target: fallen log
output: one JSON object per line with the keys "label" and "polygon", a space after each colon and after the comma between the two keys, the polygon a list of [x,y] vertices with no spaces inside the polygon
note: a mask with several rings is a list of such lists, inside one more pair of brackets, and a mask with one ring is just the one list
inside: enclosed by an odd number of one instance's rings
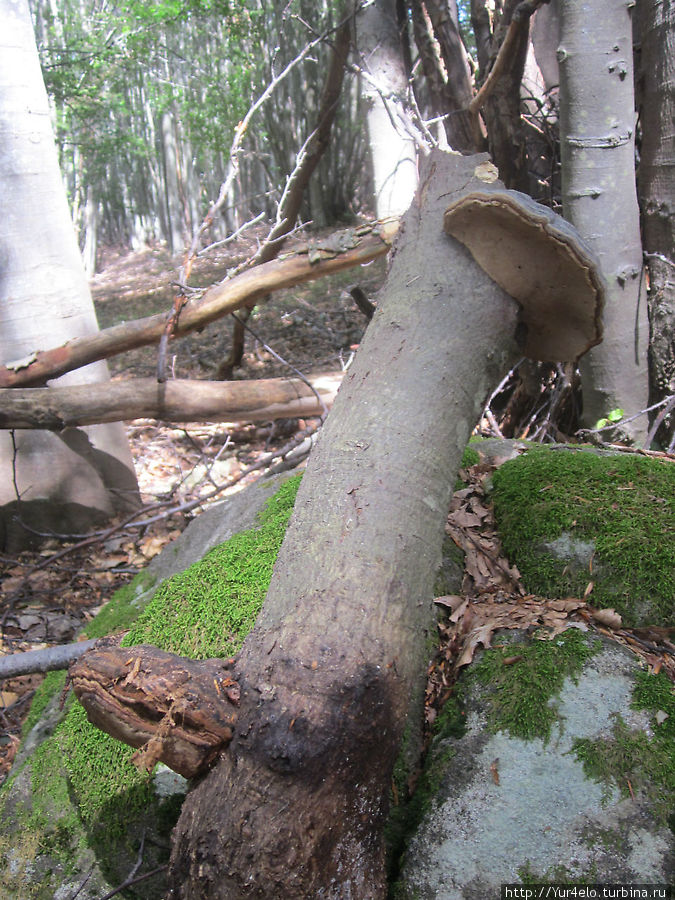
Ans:
{"label": "fallen log", "polygon": [[77,386],[18,389],[0,389],[0,429],[43,429],[58,431],[70,427],[143,418],[153,418],[173,422],[264,422],[282,418],[321,416],[331,406],[342,378],[342,373],[327,373],[308,378],[308,384],[297,378],[280,378],[227,382],[216,382],[193,380],[176,380],[159,383],[153,378]]}
{"label": "fallen log", "polygon": [[[185,335],[273,292],[369,262],[387,253],[398,227],[398,219],[373,222],[373,223],[335,233],[322,240],[309,242],[298,249],[269,262],[244,271],[211,287],[198,297],[190,298],[181,311],[172,337]],[[164,334],[171,310],[111,327],[90,336],[74,339],[54,349],[35,351],[25,358],[0,365],[0,388],[10,388],[36,386],[97,360],[108,358],[124,351],[159,342]]]}

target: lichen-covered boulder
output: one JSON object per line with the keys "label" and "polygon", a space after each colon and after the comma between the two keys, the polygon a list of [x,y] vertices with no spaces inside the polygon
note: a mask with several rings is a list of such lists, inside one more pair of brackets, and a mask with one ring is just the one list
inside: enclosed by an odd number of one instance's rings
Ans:
{"label": "lichen-covered boulder", "polygon": [[547,641],[512,635],[493,642],[501,647],[486,652],[460,679],[457,696],[441,717],[417,794],[418,824],[406,852],[396,895],[401,900],[478,900],[499,895],[501,883],[555,882],[672,883],[675,872],[675,699],[670,682],[663,674],[648,674],[629,651],[612,641],[594,638],[574,629]]}
{"label": "lichen-covered boulder", "polygon": [[[33,701],[21,750],[0,797],[0,897],[67,900],[77,892],[78,900],[94,900],[123,883],[141,858],[137,874],[147,873],[167,862],[170,837],[188,786],[186,780],[160,765],[151,774],[138,770],[131,762],[133,750],[90,725],[82,707],[70,697],[61,709],[65,672],[49,673]],[[128,629],[123,645],[146,643],[192,658],[227,657],[236,651],[253,624],[268,587],[272,567],[291,512],[300,477],[283,477],[256,484],[199,516],[139,577],[119,591],[87,628],[90,638]],[[164,870],[130,888],[131,895],[150,900],[165,895]]]}

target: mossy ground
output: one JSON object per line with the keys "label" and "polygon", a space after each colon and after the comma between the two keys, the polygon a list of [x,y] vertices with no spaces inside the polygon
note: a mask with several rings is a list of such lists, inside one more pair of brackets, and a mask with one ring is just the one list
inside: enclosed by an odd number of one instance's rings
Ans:
{"label": "mossy ground", "polygon": [[[268,588],[273,566],[291,513],[300,479],[298,475],[285,481],[260,514],[258,527],[237,534],[185,571],[163,582],[141,614],[134,600],[144,583],[126,585],[101,612],[87,631],[92,636],[129,628],[124,644],[150,643],[179,654],[195,658],[227,656],[235,652],[254,623]],[[36,852],[72,855],[74,841],[80,840],[83,823],[89,843],[100,850],[102,862],[110,856],[112,841],[124,841],[130,823],[147,813],[154,796],[150,775],[138,771],[130,761],[133,750],[90,725],[81,705],[70,701],[68,711],[52,735],[41,744],[30,759],[32,790],[30,808],[18,815],[20,831],[40,836]],[[31,727],[63,683],[63,672],[48,676],[36,696],[26,728]],[[179,809],[167,800],[164,819],[167,836]],[[79,817],[70,800],[74,795]]]}
{"label": "mossy ground", "polygon": [[[534,449],[500,467],[493,477],[495,515],[506,555],[519,569],[527,590],[548,597],[582,596],[590,580],[595,585],[587,600],[596,607],[613,606],[629,624],[675,625],[675,465],[632,454],[601,456],[586,451]],[[558,538],[567,533],[572,539],[594,543],[593,570],[575,568],[541,550],[541,544]]]}

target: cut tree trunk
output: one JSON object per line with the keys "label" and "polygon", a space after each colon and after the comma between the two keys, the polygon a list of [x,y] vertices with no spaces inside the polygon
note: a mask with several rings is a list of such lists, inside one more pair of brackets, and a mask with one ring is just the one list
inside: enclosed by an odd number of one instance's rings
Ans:
{"label": "cut tree trunk", "polygon": [[451,157],[434,152],[424,166],[417,201],[407,213],[378,309],[343,384],[305,475],[263,610],[232,671],[241,688],[241,704],[230,749],[188,796],[175,832],[170,870],[170,898],[300,900],[316,897],[374,900],[385,897],[386,881],[382,833],[393,767],[406,726],[413,737],[420,728],[426,666],[434,625],[432,595],[452,487],[464,446],[492,388],[518,357],[517,306],[476,264],[462,247],[443,232],[443,212],[453,199],[483,184],[473,174],[486,157]]}
{"label": "cut tree trunk", "polygon": [[176,380],[159,383],[154,379],[135,379],[107,384],[53,388],[14,389],[0,390],[0,429],[45,429],[59,431],[67,427],[148,417],[174,422],[265,422],[281,418],[312,417],[321,416],[331,406],[342,377],[338,372],[309,377],[308,384],[299,379],[284,378],[264,379],[227,383],[192,380]]}

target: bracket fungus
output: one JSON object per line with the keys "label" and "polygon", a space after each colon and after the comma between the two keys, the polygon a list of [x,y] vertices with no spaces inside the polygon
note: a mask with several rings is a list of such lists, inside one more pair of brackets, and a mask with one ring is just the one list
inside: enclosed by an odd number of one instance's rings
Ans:
{"label": "bracket fungus", "polygon": [[576,360],[602,339],[602,310],[604,298],[604,283],[595,254],[569,222],[523,193],[496,187],[487,188],[464,194],[448,207],[444,216],[444,230],[465,246],[484,271],[519,304],[524,334],[523,351],[530,358],[547,362]]}

